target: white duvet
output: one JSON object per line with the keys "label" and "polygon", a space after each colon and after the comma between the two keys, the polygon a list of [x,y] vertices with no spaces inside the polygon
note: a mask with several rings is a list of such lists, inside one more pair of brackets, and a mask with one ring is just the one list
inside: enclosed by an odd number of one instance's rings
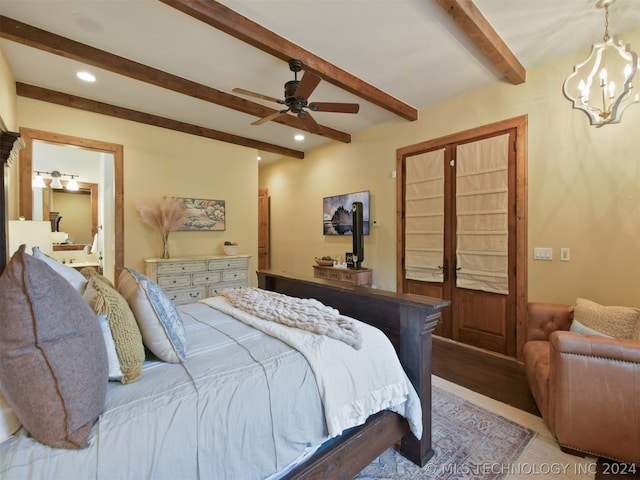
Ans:
{"label": "white duvet", "polygon": [[[314,373],[323,404],[329,436],[334,437],[341,434],[346,429],[363,424],[370,415],[385,409],[393,411],[407,418],[412,432],[419,440],[422,435],[422,413],[418,396],[406,375],[388,338],[378,329],[354,319],[362,338],[362,348],[357,350],[338,340],[261,319],[234,307],[223,297],[212,297],[200,301],[233,317],[271,336],[278,338],[303,354],[309,363]],[[373,370],[376,375],[368,375]]]}

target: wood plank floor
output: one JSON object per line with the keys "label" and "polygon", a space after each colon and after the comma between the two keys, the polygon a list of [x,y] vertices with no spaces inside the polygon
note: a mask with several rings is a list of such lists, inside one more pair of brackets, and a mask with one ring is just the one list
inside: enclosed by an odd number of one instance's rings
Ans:
{"label": "wood plank floor", "polygon": [[433,374],[452,382],[525,411],[539,416],[540,413],[530,392],[527,384],[524,367],[514,359],[438,336],[433,336],[432,343],[432,370]]}

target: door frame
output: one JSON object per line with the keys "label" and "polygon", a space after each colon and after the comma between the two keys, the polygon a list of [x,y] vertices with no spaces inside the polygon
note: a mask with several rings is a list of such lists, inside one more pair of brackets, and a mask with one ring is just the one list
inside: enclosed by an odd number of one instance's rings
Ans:
{"label": "door frame", "polygon": [[437,146],[468,141],[474,138],[489,135],[493,132],[515,128],[516,135],[516,252],[516,357],[519,362],[523,360],[522,352],[526,339],[528,292],[528,236],[527,227],[528,197],[527,142],[528,116],[523,115],[517,117],[478,127],[400,148],[396,150],[396,236],[397,240],[396,263],[396,291],[404,294],[404,264],[404,223],[403,219],[404,201],[403,195],[404,177],[404,159],[422,152],[436,148]]}
{"label": "door frame", "polygon": [[117,286],[118,276],[124,265],[124,223],[123,150],[123,145],[79,137],[21,127],[20,133],[25,145],[20,153],[19,174],[19,211],[21,216],[28,220],[32,220],[33,204],[32,184],[33,142],[35,140],[56,144],[77,146],[86,149],[109,153],[113,154],[114,161],[114,277],[113,281]]}

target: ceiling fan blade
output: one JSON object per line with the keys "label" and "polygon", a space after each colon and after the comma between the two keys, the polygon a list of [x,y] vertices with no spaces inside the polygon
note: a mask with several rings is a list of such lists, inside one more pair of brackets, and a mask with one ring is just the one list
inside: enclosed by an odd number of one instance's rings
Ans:
{"label": "ceiling fan blade", "polygon": [[309,132],[318,134],[322,131],[322,127],[316,122],[309,112],[303,111],[298,116],[302,121]]}
{"label": "ceiling fan blade", "polygon": [[351,103],[345,103],[323,102],[314,102],[310,104],[307,107],[313,111],[333,112],[346,113],[358,113],[359,109],[359,104]]}
{"label": "ceiling fan blade", "polygon": [[275,112],[269,115],[259,119],[257,120],[250,124],[252,125],[259,125],[265,123],[274,119],[280,116],[281,115],[286,114],[289,110],[288,109]]}
{"label": "ceiling fan blade", "polygon": [[321,78],[310,72],[305,72],[295,92],[295,97],[302,97],[307,100],[313,91],[317,86],[321,80]]}
{"label": "ceiling fan blade", "polygon": [[284,104],[283,100],[268,96],[239,88],[234,88],[232,91],[236,93],[240,93],[246,95],[274,102],[282,104]]}

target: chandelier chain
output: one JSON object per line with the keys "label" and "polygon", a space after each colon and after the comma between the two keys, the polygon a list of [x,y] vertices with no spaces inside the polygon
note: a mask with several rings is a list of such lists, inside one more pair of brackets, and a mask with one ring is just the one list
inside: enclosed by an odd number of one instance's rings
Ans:
{"label": "chandelier chain", "polygon": [[605,7],[605,31],[603,39],[605,43],[609,40],[610,36],[609,35],[609,5],[605,3],[604,9]]}

